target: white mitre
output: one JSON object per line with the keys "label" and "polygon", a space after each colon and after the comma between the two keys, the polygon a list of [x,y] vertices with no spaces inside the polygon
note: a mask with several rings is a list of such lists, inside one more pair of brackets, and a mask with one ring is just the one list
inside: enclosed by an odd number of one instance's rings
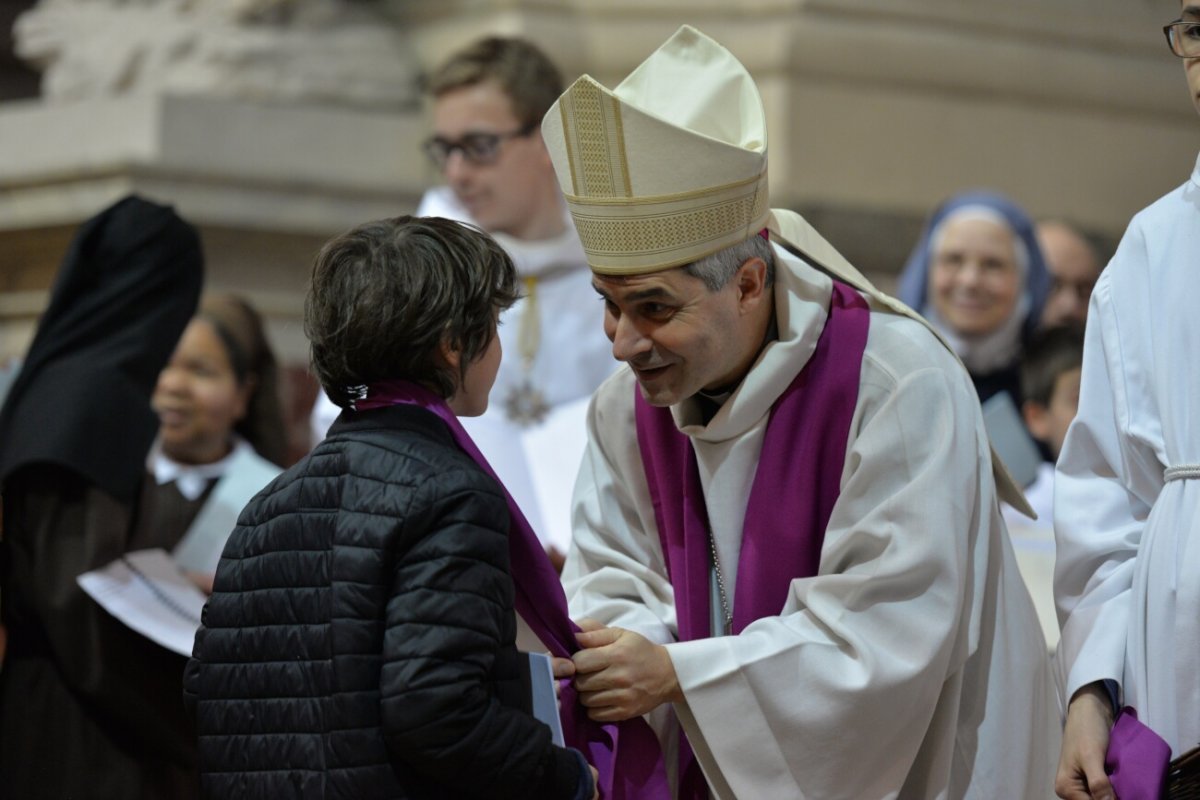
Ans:
{"label": "white mitre", "polygon": [[681,266],[746,239],[767,226],[769,211],[767,183],[766,120],[760,95],[751,75],[729,51],[691,26],[683,26],[618,86],[611,91],[586,74],[571,85],[548,112],[543,122],[543,135],[592,269],[603,274],[635,274]]}

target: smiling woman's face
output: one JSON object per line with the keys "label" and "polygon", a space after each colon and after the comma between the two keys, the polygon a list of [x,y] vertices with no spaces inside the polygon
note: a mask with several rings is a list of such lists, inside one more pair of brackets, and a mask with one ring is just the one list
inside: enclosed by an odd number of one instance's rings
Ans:
{"label": "smiling woman's face", "polygon": [[1020,272],[1016,260],[1013,236],[1008,228],[996,222],[975,217],[946,220],[938,236],[929,275],[930,301],[940,317],[955,333],[967,336],[985,335],[998,329],[1015,310],[1020,294]]}

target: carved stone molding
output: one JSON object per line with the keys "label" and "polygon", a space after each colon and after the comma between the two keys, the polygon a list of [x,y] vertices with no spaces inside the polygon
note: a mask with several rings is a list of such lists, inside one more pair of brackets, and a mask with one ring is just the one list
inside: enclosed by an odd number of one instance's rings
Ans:
{"label": "carved stone molding", "polygon": [[[0,106],[0,291],[45,291],[67,230],[131,189],[173,203],[205,232],[213,280],[232,288],[254,278],[249,290],[269,298],[284,351],[302,359],[298,312],[311,252],[324,237],[370,218],[407,212],[437,176],[418,152],[429,125],[413,105],[417,74],[482,34],[521,34],[543,46],[570,80],[584,71],[613,86],[682,23],[691,23],[723,42],[755,75],[767,106],[772,204],[800,209],[850,258],[886,287],[911,248],[925,214],[941,199],[964,188],[987,187],[1007,192],[1036,215],[1066,216],[1111,245],[1134,213],[1187,178],[1195,159],[1197,123],[1178,60],[1167,52],[1159,29],[1178,8],[1159,0],[554,0],[41,0],[17,30],[23,54],[45,66],[46,102]],[[0,357],[17,346],[3,334],[31,329],[32,294],[18,305],[0,303]]]}
{"label": "carved stone molding", "polygon": [[337,0],[44,0],[17,19],[14,29],[17,54],[43,71],[42,95],[51,102],[79,101],[133,93],[203,95],[271,102],[308,103],[389,109],[410,108],[418,102],[417,66],[402,31],[370,3],[348,3]]}

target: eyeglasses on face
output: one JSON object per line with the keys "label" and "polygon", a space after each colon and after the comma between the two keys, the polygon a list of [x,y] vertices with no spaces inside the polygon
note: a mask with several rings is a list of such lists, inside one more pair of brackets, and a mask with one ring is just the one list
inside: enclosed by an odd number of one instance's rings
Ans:
{"label": "eyeglasses on face", "polygon": [[1164,26],[1163,30],[1172,53],[1181,58],[1193,58],[1200,57],[1200,22],[1178,20]]}
{"label": "eyeglasses on face", "polygon": [[473,165],[486,165],[494,163],[498,158],[501,144],[506,140],[528,136],[537,128],[537,122],[532,122],[517,130],[503,133],[471,132],[456,140],[450,140],[442,137],[434,136],[424,142],[422,148],[436,168],[442,169],[456,150],[462,153],[464,159]]}

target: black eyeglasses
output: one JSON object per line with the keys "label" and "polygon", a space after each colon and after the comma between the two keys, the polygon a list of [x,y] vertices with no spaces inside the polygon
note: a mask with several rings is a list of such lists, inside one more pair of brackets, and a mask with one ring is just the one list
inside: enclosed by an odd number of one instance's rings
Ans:
{"label": "black eyeglasses", "polygon": [[1181,58],[1195,58],[1200,57],[1200,22],[1177,20],[1163,27],[1163,31],[1167,39],[1168,45],[1172,53]]}
{"label": "black eyeglasses", "polygon": [[467,162],[476,165],[486,165],[494,163],[498,158],[501,143],[507,140],[527,136],[537,128],[537,122],[532,122],[517,130],[505,133],[490,133],[476,132],[468,133],[456,141],[435,136],[423,142],[422,148],[436,168],[443,169],[455,150],[460,151]]}

